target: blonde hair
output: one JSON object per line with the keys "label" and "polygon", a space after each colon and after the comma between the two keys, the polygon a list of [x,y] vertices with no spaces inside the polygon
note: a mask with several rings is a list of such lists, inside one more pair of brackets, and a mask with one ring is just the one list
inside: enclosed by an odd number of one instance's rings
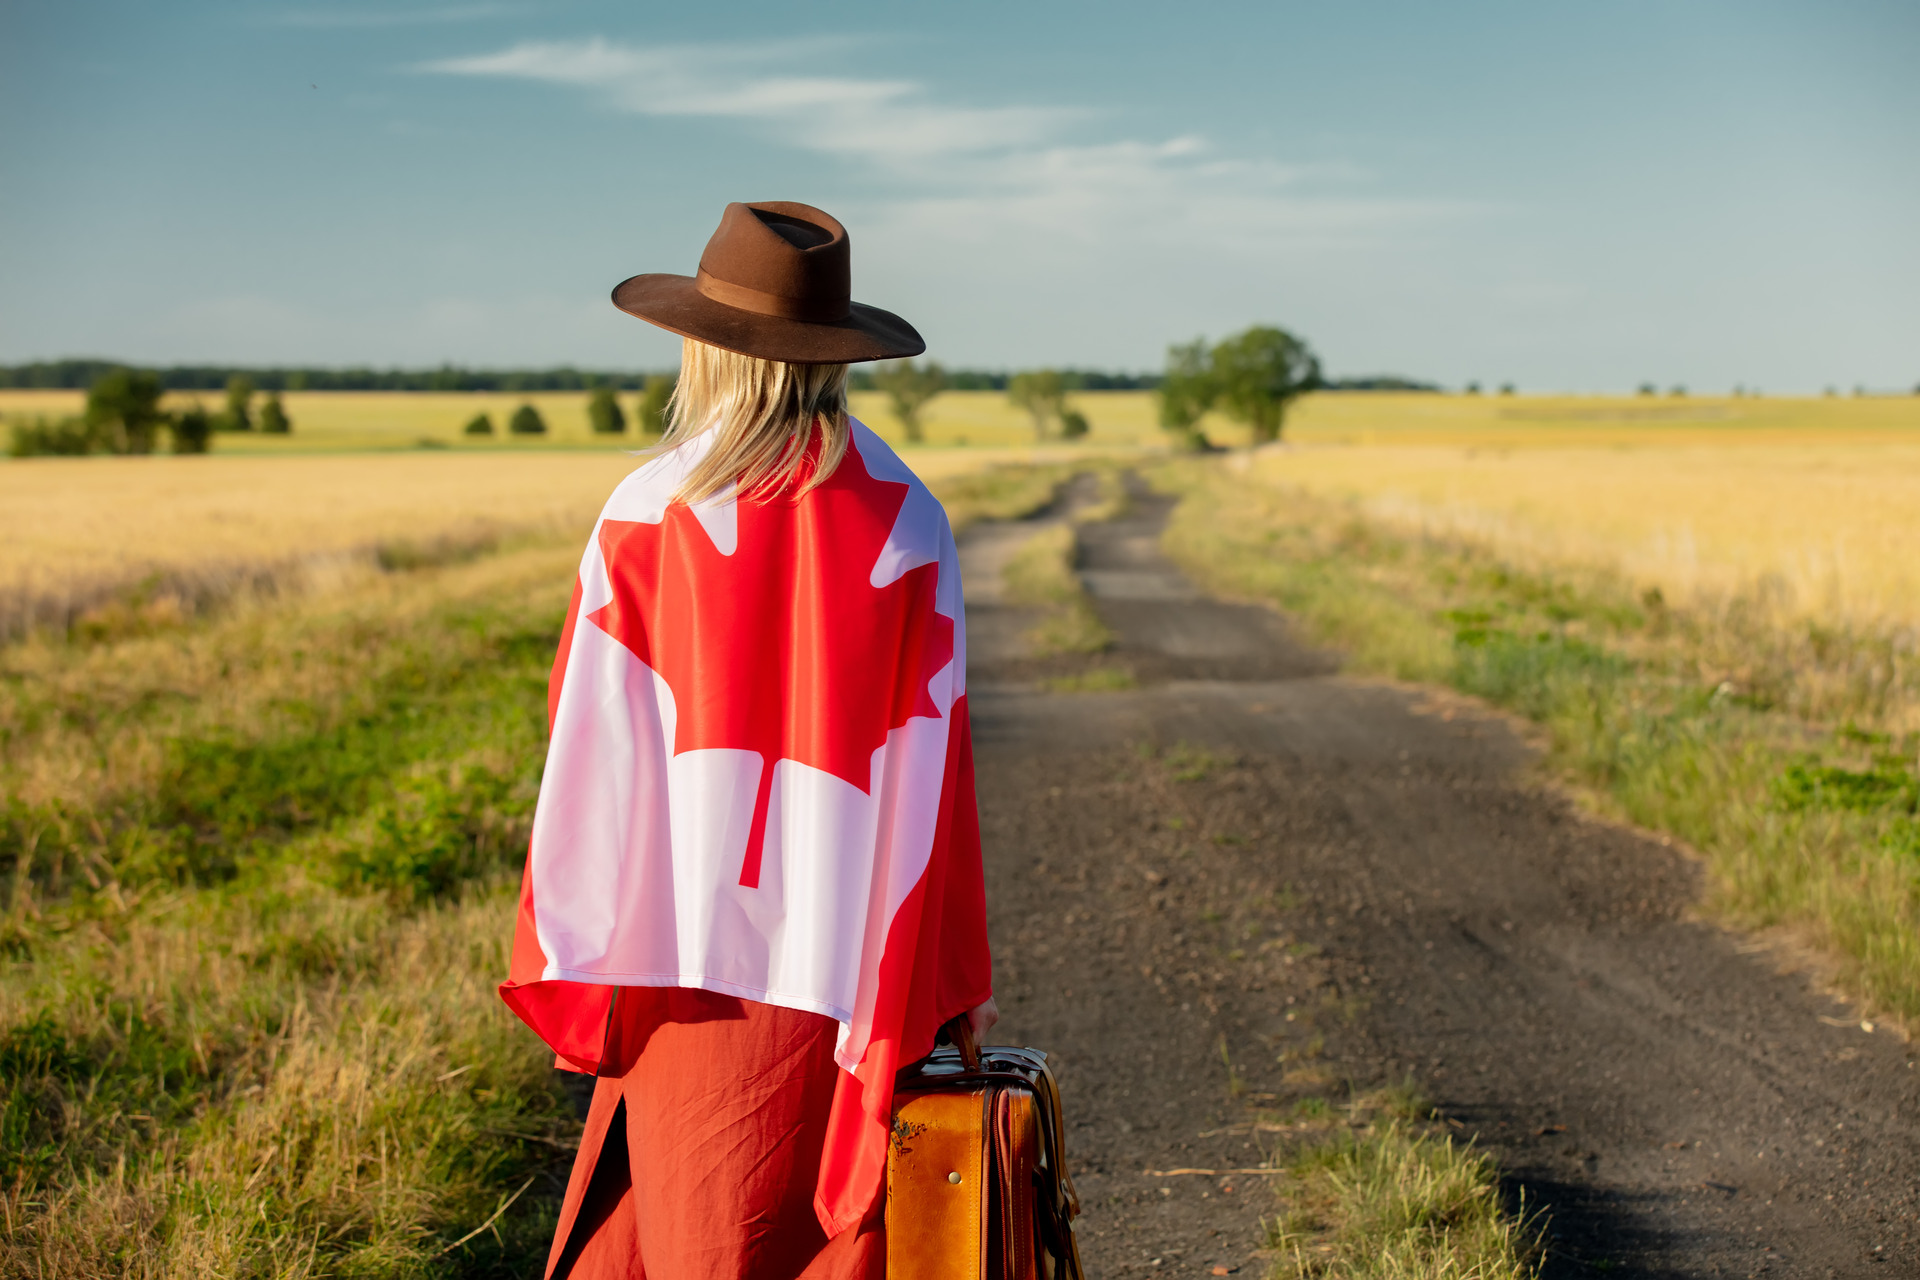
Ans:
{"label": "blonde hair", "polygon": [[687,337],[679,379],[666,408],[667,426],[658,449],[665,451],[711,430],[716,435],[709,450],[683,481],[675,500],[695,503],[734,483],[739,494],[775,495],[791,488],[796,497],[827,479],[845,455],[850,437],[846,395],[847,364],[791,364],[738,354]]}

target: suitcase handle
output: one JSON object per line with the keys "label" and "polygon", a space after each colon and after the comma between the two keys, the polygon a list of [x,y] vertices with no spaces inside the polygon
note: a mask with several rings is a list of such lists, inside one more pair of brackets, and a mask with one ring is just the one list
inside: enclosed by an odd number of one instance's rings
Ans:
{"label": "suitcase handle", "polygon": [[936,1039],[936,1044],[943,1037],[957,1049],[963,1066],[968,1073],[979,1072],[982,1066],[980,1053],[967,1015],[963,1013],[954,1017],[943,1025]]}

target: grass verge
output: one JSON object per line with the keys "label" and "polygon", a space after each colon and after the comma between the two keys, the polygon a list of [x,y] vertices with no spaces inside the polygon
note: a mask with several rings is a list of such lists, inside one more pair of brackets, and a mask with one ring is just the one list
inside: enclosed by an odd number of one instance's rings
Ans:
{"label": "grass verge", "polygon": [[1078,469],[1066,463],[1029,466],[995,466],[968,473],[939,478],[928,485],[947,511],[952,530],[957,534],[980,519],[1011,520],[1032,516],[1054,502],[1061,487]]}
{"label": "grass verge", "polygon": [[[128,637],[62,641],[41,636],[0,651],[0,868],[7,890],[0,940],[0,1273],[55,1276],[524,1275],[543,1259],[574,1121],[542,1051],[497,1001],[544,734],[544,686],[578,549],[537,545],[403,575],[364,568],[322,589]],[[528,1191],[478,1237],[453,1246],[522,1187]]]}
{"label": "grass verge", "polygon": [[1041,617],[1027,637],[1035,656],[1101,653],[1112,646],[1115,636],[1100,620],[1075,570],[1076,530],[1070,522],[1047,525],[1027,540],[1009,559],[1001,571],[1004,594],[1008,602],[1038,609]]}
{"label": "grass verge", "polygon": [[[1114,519],[1126,510],[1127,497],[1121,471],[1106,464],[1081,475],[1095,487],[1091,499],[1074,505],[1066,520],[1043,527],[1015,552],[1002,569],[1002,584],[1007,602],[1040,610],[1040,619],[1027,637],[1034,656],[1096,655],[1111,649],[1117,637],[1100,619],[1077,571],[1077,527],[1083,524]],[[1131,674],[1119,668],[1102,667],[1053,679],[1047,686],[1057,692],[1096,691],[1134,687]]]}
{"label": "grass verge", "polygon": [[1400,533],[1365,518],[1357,506],[1249,482],[1216,462],[1183,462],[1160,468],[1156,480],[1184,494],[1166,532],[1166,548],[1195,578],[1220,594],[1269,601],[1301,620],[1312,639],[1344,650],[1355,668],[1408,680],[1447,684],[1524,715],[1547,729],[1552,763],[1620,817],[1678,836],[1703,854],[1711,871],[1710,903],[1723,917],[1747,927],[1783,927],[1835,959],[1840,982],[1871,1012],[1920,1023],[1920,734],[1894,732],[1920,704],[1920,669],[1913,636],[1865,633],[1780,617],[1758,599],[1731,597],[1708,609],[1682,610],[1609,574],[1572,565],[1551,572],[1519,569],[1472,542]]}
{"label": "grass verge", "polygon": [[1535,1224],[1503,1207],[1497,1173],[1489,1157],[1403,1123],[1392,1122],[1357,1131],[1347,1130],[1293,1152],[1277,1190],[1288,1207],[1270,1224],[1267,1246],[1277,1256],[1272,1275],[1280,1280],[1338,1277],[1353,1280],[1529,1280],[1538,1273],[1540,1253]]}

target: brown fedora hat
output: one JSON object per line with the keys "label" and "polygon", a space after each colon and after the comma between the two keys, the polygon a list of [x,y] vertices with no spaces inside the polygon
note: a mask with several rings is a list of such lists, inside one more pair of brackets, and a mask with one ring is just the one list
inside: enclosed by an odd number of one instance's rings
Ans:
{"label": "brown fedora hat", "polygon": [[916,356],[926,347],[915,328],[897,315],[851,300],[849,239],[843,225],[819,209],[793,202],[728,203],[720,224],[702,254],[696,277],[643,273],[616,285],[611,298],[618,308],[666,330],[741,354],[791,363],[832,364]]}

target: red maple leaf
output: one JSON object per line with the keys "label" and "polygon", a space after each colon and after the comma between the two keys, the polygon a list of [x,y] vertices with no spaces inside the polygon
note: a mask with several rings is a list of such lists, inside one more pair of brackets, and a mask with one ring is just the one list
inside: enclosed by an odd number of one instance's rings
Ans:
{"label": "red maple leaf", "polygon": [[884,587],[874,588],[870,577],[907,495],[907,485],[871,477],[856,450],[850,450],[828,480],[799,498],[742,499],[736,502],[737,540],[733,554],[722,554],[687,504],[672,503],[659,524],[605,520],[599,534],[614,597],[590,619],[666,680],[678,712],[672,754],[715,747],[758,752],[762,762],[740,884],[758,887],[772,777],[777,760],[793,759],[868,790],[872,754],[908,717],[941,715],[928,692],[928,681],[953,658],[953,621],[935,612],[938,564],[920,565]]}

